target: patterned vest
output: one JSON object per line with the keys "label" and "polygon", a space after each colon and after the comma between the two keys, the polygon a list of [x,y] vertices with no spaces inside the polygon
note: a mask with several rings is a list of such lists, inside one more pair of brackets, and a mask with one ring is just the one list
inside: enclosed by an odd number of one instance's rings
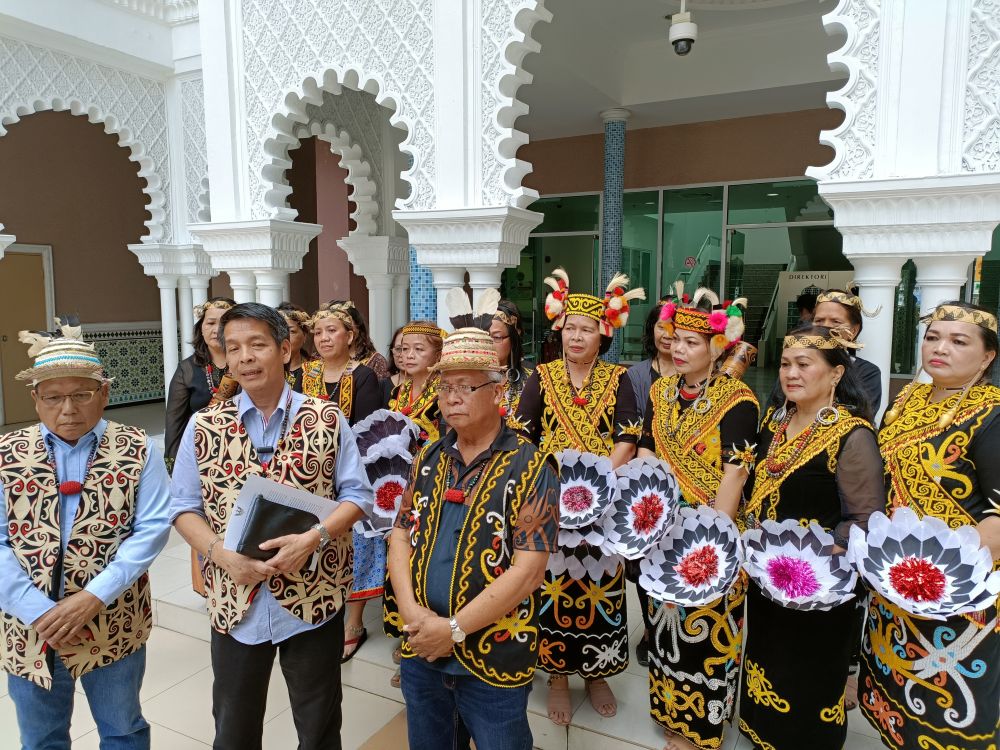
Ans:
{"label": "patterned vest", "polygon": [[[80,591],[113,560],[121,543],[130,536],[134,521],[139,480],[147,455],[147,438],[142,430],[108,421],[84,485],[63,561],[64,593],[69,595]],[[13,554],[38,589],[48,594],[57,583],[52,579],[61,541],[59,484],[49,461],[39,424],[0,437],[0,478],[6,493],[7,522]],[[152,626],[152,608],[148,577],[145,573],[90,623],[84,645],[59,650],[59,656],[74,679],[129,655],[145,645]],[[45,657],[46,646],[33,630],[8,613],[0,613],[0,668],[49,690],[52,678]]]}
{"label": "patterned vest", "polygon": [[[539,480],[547,456],[522,436],[517,436],[517,450],[497,451],[489,461],[475,489],[457,545],[456,565],[452,574],[450,596],[450,615],[457,613],[511,566],[515,524],[524,497],[529,495]],[[494,687],[519,687],[531,681],[536,665],[539,640],[538,617],[540,590],[536,591],[496,623],[467,636],[463,643],[454,645],[455,658],[473,675]],[[418,458],[415,468],[416,481],[413,487],[411,580],[417,604],[429,608],[426,589],[429,562],[437,537],[446,486],[446,472],[450,462],[444,459],[441,440],[426,447]],[[414,655],[404,639],[402,652],[408,657]]]}
{"label": "patterned vest", "polygon": [[738,463],[749,470],[754,464],[753,446],[746,446],[746,456],[733,454],[732,449],[722,445],[720,425],[725,414],[739,403],[750,402],[757,406],[757,400],[751,389],[741,381],[727,376],[719,377],[713,380],[706,393],[712,404],[704,414],[697,414],[692,405],[681,411],[678,400],[669,401],[668,394],[679,384],[679,375],[674,375],[656,380],[651,389],[650,397],[653,408],[652,430],[657,456],[669,463],[678,482],[684,501],[690,505],[706,504],[714,500],[723,476],[723,462]]}
{"label": "patterned vest", "polygon": [[[202,410],[195,415],[195,454],[198,465],[205,513],[212,530],[224,536],[233,505],[247,477],[264,473],[251,441],[239,417],[236,402],[229,401]],[[339,442],[338,409],[334,404],[307,398],[298,411],[269,466],[268,478],[323,497],[334,498],[336,485],[335,467]],[[330,543],[321,556],[316,570],[274,576],[265,583],[280,605],[299,619],[311,624],[325,621],[340,609],[352,581],[353,547],[350,534],[342,534]],[[211,624],[218,632],[227,633],[243,619],[261,585],[238,585],[221,567],[209,565],[205,574]]]}
{"label": "patterned vest", "polygon": [[[323,379],[325,367],[323,359],[316,359],[303,364],[302,389],[303,394],[323,400],[328,400],[326,385]],[[352,414],[354,387],[353,367],[348,366],[339,382],[338,397],[337,401],[340,409],[349,420]]]}

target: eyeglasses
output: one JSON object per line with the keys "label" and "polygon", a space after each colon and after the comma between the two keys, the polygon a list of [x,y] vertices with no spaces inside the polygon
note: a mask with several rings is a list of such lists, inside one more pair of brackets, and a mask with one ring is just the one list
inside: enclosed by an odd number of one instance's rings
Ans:
{"label": "eyeglasses", "polygon": [[495,335],[491,335],[492,342],[497,343],[501,342],[510,338],[510,335],[502,335],[499,334]]}
{"label": "eyeglasses", "polygon": [[63,395],[58,395],[38,396],[39,400],[48,408],[57,408],[61,407],[65,399],[69,398],[75,405],[81,406],[86,405],[92,402],[95,396],[101,389],[99,388],[95,390],[79,391]]}
{"label": "eyeglasses", "polygon": [[495,384],[491,381],[475,386],[460,384],[455,385],[443,383],[438,386],[438,394],[449,395],[453,393],[465,397],[480,389]]}
{"label": "eyeglasses", "polygon": [[402,350],[402,346],[395,346],[391,348],[392,353],[395,355],[401,354],[403,349]]}

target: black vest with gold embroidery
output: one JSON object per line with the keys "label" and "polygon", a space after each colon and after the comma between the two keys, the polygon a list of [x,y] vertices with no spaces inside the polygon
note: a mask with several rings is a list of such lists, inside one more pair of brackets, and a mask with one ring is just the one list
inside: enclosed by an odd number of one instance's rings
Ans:
{"label": "black vest with gold embroidery", "polygon": [[[515,525],[523,500],[534,491],[548,457],[522,436],[517,436],[517,449],[496,451],[490,458],[475,488],[457,544],[456,562],[451,581],[449,617],[456,614],[510,567],[512,561]],[[497,687],[517,687],[530,683],[536,666],[539,641],[538,612],[541,592],[537,590],[497,622],[474,633],[469,633],[463,643],[454,646],[456,660],[482,681]],[[430,561],[440,523],[449,464],[443,453],[444,440],[439,440],[427,446],[416,461],[410,538],[413,549],[410,565],[412,584],[417,604],[429,608],[426,588]],[[404,640],[403,655],[411,658],[413,654]]]}

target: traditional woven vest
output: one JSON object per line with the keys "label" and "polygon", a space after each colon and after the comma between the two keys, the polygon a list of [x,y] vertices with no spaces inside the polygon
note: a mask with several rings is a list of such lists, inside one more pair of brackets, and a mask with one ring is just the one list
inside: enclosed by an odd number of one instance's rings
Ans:
{"label": "traditional woven vest", "polygon": [[[449,617],[458,612],[511,566],[515,523],[524,498],[531,494],[545,465],[546,455],[519,435],[517,449],[497,452],[490,460],[478,482],[457,545],[456,565],[451,580]],[[530,682],[536,666],[539,639],[538,620],[540,590],[536,590],[496,623],[467,636],[463,643],[454,645],[455,658],[474,675],[494,687],[518,687]],[[448,461],[442,455],[442,440],[428,446],[417,460],[412,512],[416,518],[411,531],[411,579],[416,600],[421,606],[429,608],[426,589],[428,567],[437,536],[444,499]],[[403,655],[413,657],[408,642],[403,640]]]}
{"label": "traditional woven vest", "polygon": [[[198,465],[205,513],[212,530],[223,537],[234,503],[247,477],[265,473],[240,418],[235,400],[203,409],[195,415],[195,454]],[[338,409],[333,404],[307,398],[298,411],[269,467],[268,478],[322,497],[335,498],[336,478],[335,470],[339,439]],[[306,623],[320,623],[334,615],[341,607],[352,581],[353,548],[351,535],[343,534],[333,540],[322,553],[316,570],[274,576],[265,583],[281,606]],[[260,585],[238,585],[221,567],[209,565],[205,572],[209,612],[213,629],[226,634],[244,618]]]}
{"label": "traditional woven vest", "polygon": [[[120,544],[132,534],[139,480],[147,455],[147,439],[143,430],[108,422],[84,485],[63,562],[65,596],[79,592],[114,559]],[[58,583],[52,579],[61,541],[59,485],[49,461],[40,426],[36,425],[0,437],[0,479],[6,494],[7,523],[12,551],[37,588],[48,595]],[[60,649],[59,656],[74,679],[96,668],[106,666],[140,649],[148,639],[152,624],[152,608],[148,578],[145,573],[89,624],[84,645]],[[48,690],[52,681],[45,655],[47,647],[33,630],[8,613],[0,613],[0,668]]]}
{"label": "traditional woven vest", "polygon": [[[594,366],[587,391],[591,401],[585,406],[577,406],[573,400],[575,394],[567,374],[565,362],[560,359],[537,367],[544,402],[542,447],[552,454],[568,448],[604,456],[610,455],[614,445],[615,433],[615,411],[619,381],[626,371],[624,367],[600,360]],[[636,425],[637,432],[642,425]]]}

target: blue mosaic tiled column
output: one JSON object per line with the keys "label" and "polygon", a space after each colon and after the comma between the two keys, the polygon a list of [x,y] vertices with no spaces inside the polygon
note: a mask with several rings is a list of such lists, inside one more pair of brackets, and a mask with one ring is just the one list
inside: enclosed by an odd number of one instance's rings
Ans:
{"label": "blue mosaic tiled column", "polygon": [[[622,254],[623,201],[626,122],[631,113],[625,109],[616,108],[601,113],[604,123],[604,173],[601,248],[601,262],[599,288],[594,291],[601,298],[612,277],[621,270]],[[619,333],[606,357],[609,361],[618,362],[621,356],[621,334]]]}
{"label": "blue mosaic tiled column", "polygon": [[437,317],[437,295],[433,283],[432,273],[429,269],[418,264],[416,258],[416,250],[411,246],[409,250],[410,281],[409,314],[410,320],[426,320],[435,321]]}

